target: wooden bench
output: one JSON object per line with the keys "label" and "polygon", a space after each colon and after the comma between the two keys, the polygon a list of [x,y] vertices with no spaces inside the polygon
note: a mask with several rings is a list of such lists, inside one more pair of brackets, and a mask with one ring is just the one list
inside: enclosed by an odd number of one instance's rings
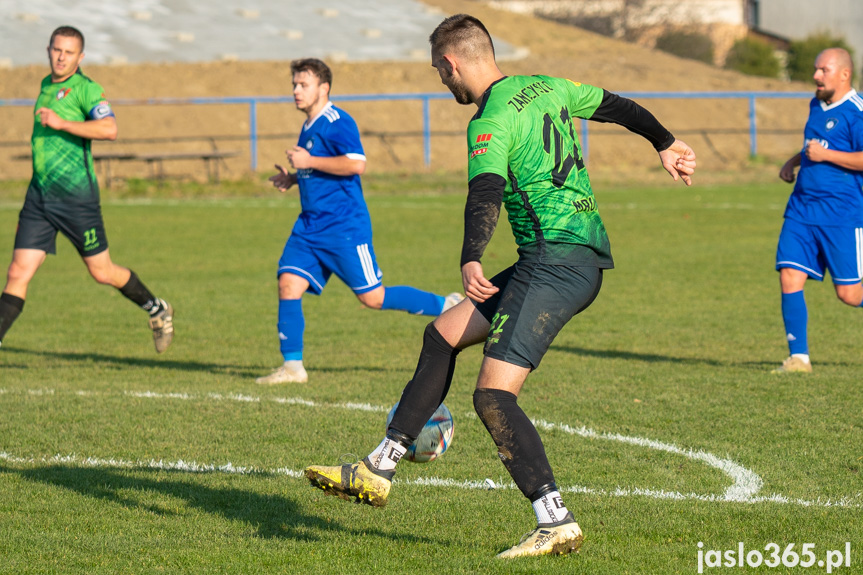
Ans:
{"label": "wooden bench", "polygon": [[136,159],[147,162],[151,175],[161,182],[165,179],[164,168],[164,161],[179,160],[193,160],[200,159],[206,163],[208,180],[214,183],[219,183],[220,179],[220,173],[219,168],[220,162],[226,158],[234,157],[239,155],[240,151],[221,151],[215,150],[206,152],[171,152],[151,154],[141,154],[136,156]]}
{"label": "wooden bench", "polygon": [[[161,182],[165,180],[164,161],[169,160],[203,160],[206,164],[208,180],[214,183],[220,183],[220,162],[227,158],[238,156],[242,152],[236,151],[223,151],[213,150],[201,152],[172,152],[141,154],[125,152],[102,152],[93,154],[93,159],[97,169],[101,166],[103,173],[102,181],[106,188],[110,188],[113,178],[111,170],[111,163],[123,161],[143,161],[148,164],[150,176]],[[33,158],[30,153],[14,155],[12,159],[29,161]]]}

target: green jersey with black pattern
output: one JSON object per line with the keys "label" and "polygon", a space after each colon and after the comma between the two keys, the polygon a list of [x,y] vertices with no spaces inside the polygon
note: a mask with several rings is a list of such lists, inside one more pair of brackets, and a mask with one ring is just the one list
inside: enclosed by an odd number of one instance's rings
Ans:
{"label": "green jersey with black pattern", "polygon": [[609,268],[613,265],[607,233],[599,214],[582,154],[574,123],[576,118],[590,118],[602,102],[603,89],[560,78],[539,75],[503,77],[489,87],[468,127],[469,180],[481,174],[495,174],[507,180],[503,200],[520,253],[537,255],[548,261],[595,263],[598,267]]}
{"label": "green jersey with black pattern", "polygon": [[[42,125],[39,117],[34,114],[34,126],[31,141],[33,172],[27,195],[34,194],[46,201],[99,201],[99,190],[94,171],[90,140]],[[41,82],[41,90],[36,102],[34,111],[44,107],[52,110],[60,117],[66,120],[79,122],[100,119],[114,115],[101,86],[88,78],[78,71],[63,82],[53,83],[50,74]]]}

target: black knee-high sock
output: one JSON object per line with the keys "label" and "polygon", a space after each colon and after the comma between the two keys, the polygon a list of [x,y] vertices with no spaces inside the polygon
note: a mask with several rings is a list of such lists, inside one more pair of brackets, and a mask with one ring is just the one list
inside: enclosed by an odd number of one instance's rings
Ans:
{"label": "black knee-high sock", "polygon": [[541,440],[534,426],[517,403],[517,396],[509,392],[495,389],[477,389],[473,396],[475,410],[496,444],[499,457],[522,493],[532,501],[542,494],[549,486],[554,487],[554,477]]}
{"label": "black knee-high sock", "polygon": [[447,395],[453,376],[456,359],[459,351],[451,347],[431,322],[424,331],[423,344],[415,374],[403,391],[399,404],[387,431],[387,436],[406,445],[410,445]]}
{"label": "black knee-high sock", "polygon": [[6,333],[23,309],[25,300],[16,296],[3,292],[0,296],[0,340],[1,342]]}
{"label": "black knee-high sock", "polygon": [[139,279],[135,272],[130,269],[131,275],[127,283],[122,287],[118,289],[123,295],[151,314],[157,312],[160,305],[159,301]]}

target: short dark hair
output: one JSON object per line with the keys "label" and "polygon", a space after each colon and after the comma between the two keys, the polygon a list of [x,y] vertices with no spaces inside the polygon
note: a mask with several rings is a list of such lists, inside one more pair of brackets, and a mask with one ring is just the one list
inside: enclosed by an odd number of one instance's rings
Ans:
{"label": "short dark hair", "polygon": [[476,53],[490,49],[494,56],[494,47],[490,33],[479,19],[466,14],[457,14],[447,18],[440,23],[428,38],[433,52],[443,53],[457,49]]}
{"label": "short dark hair", "polygon": [[308,72],[317,77],[320,83],[328,83],[332,88],[332,71],[323,61],[313,58],[295,60],[291,62],[291,74],[294,75],[300,72]]}
{"label": "short dark hair", "polygon": [[52,45],[56,36],[71,37],[77,38],[81,44],[81,50],[84,50],[85,41],[82,33],[78,29],[71,26],[60,26],[54,30],[50,38],[49,45]]}

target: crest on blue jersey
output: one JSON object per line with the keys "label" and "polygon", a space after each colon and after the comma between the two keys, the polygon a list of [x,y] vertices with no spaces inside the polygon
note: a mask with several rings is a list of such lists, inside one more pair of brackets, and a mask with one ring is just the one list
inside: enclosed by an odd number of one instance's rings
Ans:
{"label": "crest on blue jersey", "polygon": [[311,138],[306,142],[305,147],[307,150],[311,150],[313,148],[314,144],[314,142],[312,138]]}
{"label": "crest on blue jersey", "polygon": [[838,120],[835,118],[828,118],[825,124],[826,130],[830,131],[831,130],[838,124]]}

